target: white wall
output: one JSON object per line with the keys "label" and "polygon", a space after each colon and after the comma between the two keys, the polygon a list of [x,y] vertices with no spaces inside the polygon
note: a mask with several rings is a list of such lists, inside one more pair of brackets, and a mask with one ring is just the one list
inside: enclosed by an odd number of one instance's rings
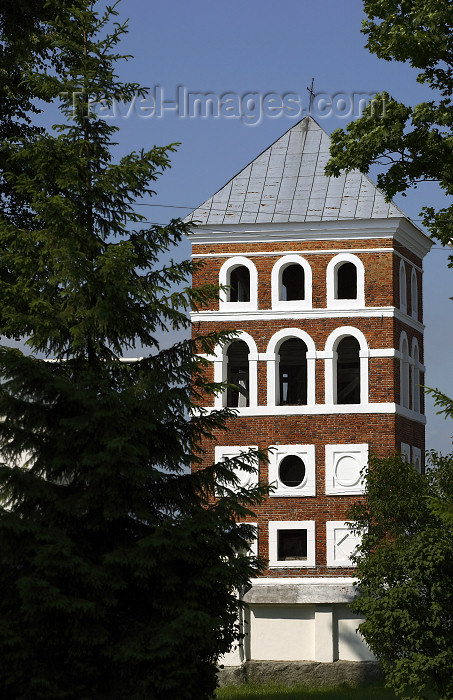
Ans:
{"label": "white wall", "polygon": [[314,644],[315,610],[314,606],[287,606],[281,605],[269,606],[252,606],[250,613],[250,637],[249,646],[251,659],[262,660],[287,660],[314,659]]}
{"label": "white wall", "polygon": [[236,648],[222,658],[219,662],[226,666],[238,666],[246,660],[275,661],[308,661],[331,662],[336,660],[357,661],[365,661],[374,660],[374,656],[356,630],[362,619],[352,613],[346,605],[320,605],[298,604],[294,605],[274,604],[272,605],[251,605],[245,616],[244,630],[246,634],[243,648]]}

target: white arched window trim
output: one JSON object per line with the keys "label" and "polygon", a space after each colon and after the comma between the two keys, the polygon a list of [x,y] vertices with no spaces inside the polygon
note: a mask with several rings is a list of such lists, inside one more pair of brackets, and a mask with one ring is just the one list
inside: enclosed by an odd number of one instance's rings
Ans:
{"label": "white arched window trim", "polygon": [[418,321],[418,287],[417,276],[416,272],[414,268],[412,268],[411,275],[411,317]]}
{"label": "white arched window trim", "polygon": [[[258,382],[257,378],[258,360],[258,352],[256,344],[253,338],[248,333],[241,331],[231,342],[223,346],[217,345],[215,349],[213,363],[214,361],[214,382],[221,382],[226,381],[227,375],[227,365],[228,361],[227,354],[227,350],[232,343],[239,341],[243,341],[249,346],[249,353],[248,357],[249,363],[249,407],[255,407],[258,403]],[[227,397],[227,393],[225,390],[221,395],[217,395],[214,400],[214,407],[218,409],[226,406]],[[240,407],[236,410],[241,411]]]}
{"label": "white arched window trim", "polygon": [[[278,309],[299,310],[312,308],[312,272],[310,264],[304,258],[299,255],[286,255],[278,260],[273,267],[271,275],[272,301],[272,309]],[[305,300],[285,301],[281,300],[282,294],[282,277],[283,271],[288,265],[297,264],[303,268],[304,274]]]}
{"label": "white arched window trim", "polygon": [[415,337],[412,339],[411,352],[411,378],[412,410],[420,414],[421,402],[421,386],[420,369],[421,369],[419,348],[417,339]]}
{"label": "white arched window trim", "polygon": [[279,331],[273,335],[269,342],[266,353],[267,361],[267,406],[277,406],[278,384],[278,356],[281,344],[286,340],[293,338],[297,338],[303,341],[307,347],[307,405],[315,405],[315,366],[316,350],[314,342],[310,336],[303,330],[295,328],[287,328]]}
{"label": "white arched window trim", "polygon": [[363,333],[355,327],[345,326],[335,329],[327,338],[324,355],[325,359],[325,400],[326,404],[336,404],[336,393],[337,379],[336,375],[337,359],[337,348],[340,341],[347,336],[352,336],[358,341],[360,348],[359,354],[360,366],[360,404],[367,404],[369,392],[369,359],[370,353],[367,341]]}
{"label": "white arched window trim", "polygon": [[219,297],[219,306],[220,310],[233,310],[237,311],[248,310],[257,310],[258,306],[258,274],[255,264],[249,259],[243,256],[236,256],[228,258],[222,266],[219,273],[219,284],[227,286],[230,284],[230,275],[232,270],[237,267],[242,266],[248,268],[250,275],[250,301],[246,302],[232,302],[228,301],[227,291],[221,291]]}
{"label": "white arched window trim", "polygon": [[406,269],[404,260],[400,260],[399,277],[399,293],[400,309],[403,313],[407,313],[407,290]]}
{"label": "white arched window trim", "polygon": [[[327,308],[338,309],[363,308],[365,305],[365,294],[364,290],[365,274],[364,265],[358,256],[350,253],[340,253],[330,260],[327,267],[326,277],[327,291]],[[337,270],[340,265],[347,262],[353,263],[357,270],[357,299],[337,299]]]}
{"label": "white arched window trim", "polygon": [[409,345],[407,335],[405,331],[401,331],[399,347],[400,355],[400,405],[406,408],[410,408],[410,368]]}

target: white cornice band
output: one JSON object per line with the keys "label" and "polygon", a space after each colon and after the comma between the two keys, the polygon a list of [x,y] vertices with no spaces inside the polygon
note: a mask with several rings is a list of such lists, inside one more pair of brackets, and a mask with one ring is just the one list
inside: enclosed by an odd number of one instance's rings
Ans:
{"label": "white cornice band", "polygon": [[229,311],[212,310],[196,312],[191,314],[192,323],[203,322],[229,322],[236,323],[241,321],[286,320],[305,320],[332,318],[378,318],[383,317],[396,318],[411,327],[423,333],[425,326],[421,323],[395,307],[365,307],[351,310],[325,308],[321,309],[306,309],[301,311],[269,310]]}
{"label": "white cornice band", "polygon": [[[394,403],[384,403],[338,404],[321,404],[297,406],[268,406],[270,405],[242,407],[233,409],[238,417],[270,416],[305,415],[321,416],[329,415],[378,414],[395,414],[422,424],[426,424],[426,416]],[[208,413],[219,409],[217,407],[204,407],[203,411]],[[194,415],[198,415],[198,410],[194,410]]]}
{"label": "white cornice band", "polygon": [[422,258],[428,253],[433,243],[429,237],[418,228],[415,224],[404,218],[391,217],[383,219],[355,219],[327,221],[313,221],[301,223],[274,223],[248,224],[202,225],[192,230],[189,237],[193,244],[213,245],[218,244],[267,243],[283,241],[348,240],[369,240],[383,238],[394,239],[411,250],[418,256]]}

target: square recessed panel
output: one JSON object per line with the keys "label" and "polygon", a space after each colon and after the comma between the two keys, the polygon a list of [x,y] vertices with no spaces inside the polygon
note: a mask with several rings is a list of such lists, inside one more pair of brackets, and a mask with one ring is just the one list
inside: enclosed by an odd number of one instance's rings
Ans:
{"label": "square recessed panel", "polygon": [[269,566],[272,567],[298,568],[315,567],[315,521],[269,521]]}
{"label": "square recessed panel", "polygon": [[[258,450],[257,446],[215,446],[215,462],[220,462],[226,459],[239,457],[240,454],[251,450]],[[233,469],[233,472],[239,480],[238,488],[255,487],[258,483],[258,473],[259,465],[256,459],[255,470],[256,471],[250,472],[240,468]],[[216,496],[221,496],[220,488],[216,491]],[[221,485],[219,482],[219,488]]]}
{"label": "square recessed panel", "polygon": [[410,445],[403,442],[401,442],[401,453],[404,459],[405,459],[409,464],[411,460],[411,450]]}
{"label": "square recessed panel", "polygon": [[248,523],[238,523],[238,527],[242,527],[244,525],[250,525],[256,528],[255,534],[249,541],[249,547],[248,554],[252,556],[258,556],[258,527],[256,522],[251,523],[247,522]]}
{"label": "square recessed panel", "polygon": [[330,567],[348,567],[355,566],[352,562],[350,558],[360,543],[360,537],[352,532],[346,523],[342,521],[331,521],[326,523],[326,537],[327,565]]}
{"label": "square recessed panel", "polygon": [[363,443],[361,444],[326,445],[326,494],[331,495],[356,495],[364,493],[364,482],[362,471],[366,466],[368,461],[368,444]]}
{"label": "square recessed panel", "polygon": [[274,445],[269,447],[269,482],[276,488],[270,493],[270,497],[298,497],[315,496],[316,492],[315,465],[315,447],[311,445]]}
{"label": "square recessed panel", "polygon": [[416,447],[412,447],[412,462],[415,468],[418,473],[421,473],[421,466],[422,462],[421,457],[421,449]]}

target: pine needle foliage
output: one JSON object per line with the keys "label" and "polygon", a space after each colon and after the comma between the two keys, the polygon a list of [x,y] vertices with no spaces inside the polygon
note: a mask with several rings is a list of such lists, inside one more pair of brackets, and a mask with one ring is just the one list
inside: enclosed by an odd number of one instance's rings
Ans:
{"label": "pine needle foliage", "polygon": [[[0,348],[0,499],[0,688],[4,700],[162,700],[200,700],[211,697],[216,685],[216,662],[238,637],[236,592],[260,571],[260,561],[246,554],[252,526],[237,527],[263,495],[263,488],[241,489],[230,466],[254,470],[257,455],[247,453],[235,461],[188,473],[202,438],[224,428],[231,411],[192,412],[200,393],[214,394],[224,387],[205,381],[206,355],[233,334],[214,334],[182,341],[165,350],[158,346],[162,331],[188,328],[187,311],[201,306],[218,291],[209,285],[192,291],[186,282],[193,268],[189,261],[161,264],[163,253],[170,254],[188,231],[188,225],[176,219],[165,226],[147,226],[133,206],[136,199],[153,194],[152,185],[169,165],[174,145],[135,152],[113,162],[115,125],[94,115],[89,100],[127,100],[145,91],[138,85],[120,82],[114,71],[122,56],[116,47],[128,27],[118,22],[116,5],[99,13],[88,0],[65,3],[49,0],[34,29],[47,47],[43,66],[32,61],[24,79],[29,93],[60,101],[63,122],[50,132],[19,130],[3,141],[9,169],[1,173],[11,195],[23,204],[20,211],[4,205],[0,217],[0,330],[6,340]],[[152,349],[148,357],[127,363],[121,360],[138,345]],[[28,352],[12,348],[7,339],[27,337]],[[15,37],[3,27],[3,42],[14,55]],[[215,478],[224,484],[222,497],[214,500]]]}

